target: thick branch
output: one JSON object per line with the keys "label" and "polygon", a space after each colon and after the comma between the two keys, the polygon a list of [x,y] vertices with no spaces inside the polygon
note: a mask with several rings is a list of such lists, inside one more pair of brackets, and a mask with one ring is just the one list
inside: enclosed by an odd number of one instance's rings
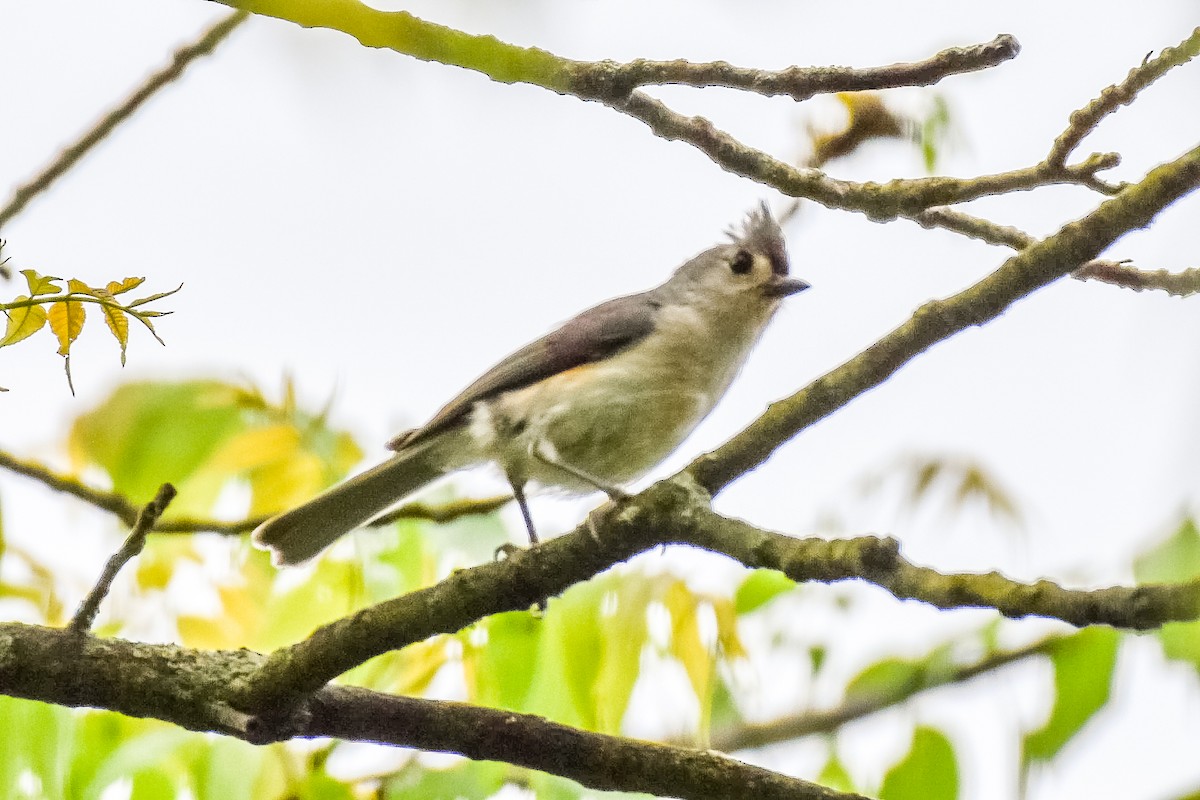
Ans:
{"label": "thick branch", "polygon": [[1141,182],[1134,184],[1081,219],[1063,226],[1057,233],[1022,250],[981,281],[946,300],[931,301],[916,311],[910,320],[854,358],[820,378],[801,391],[773,405],[765,414],[720,448],[693,461],[688,470],[702,486],[714,493],[767,459],[775,449],[813,423],[829,415],[892,375],[908,362],[937,343],[973,326],[982,325],[1003,313],[1011,304],[1093,259],[1127,232],[1147,226],[1159,211],[1200,186],[1200,146],[1173,161],[1152,170]]}
{"label": "thick branch", "polygon": [[58,178],[72,167],[91,149],[142,106],[154,93],[177,79],[189,65],[197,59],[212,52],[230,33],[248,17],[247,12],[237,11],[221,20],[202,33],[195,42],[176,51],[170,64],[153,74],[116,108],[107,113],[73,143],[64,149],[55,160],[29,181],[16,189],[9,201],[0,211],[0,227],[12,219],[38,194],[44,191]]}
{"label": "thick branch", "polygon": [[[902,599],[915,599],[942,608],[986,607],[1012,617],[1047,616],[1079,625],[1104,624],[1141,630],[1172,621],[1196,619],[1200,612],[1200,583],[1081,591],[1069,590],[1046,581],[1026,585],[997,574],[945,574],[904,561],[894,540],[865,537],[849,540],[797,539],[718,516],[709,509],[709,496],[684,475],[657,484],[618,509],[606,506],[576,532],[516,553],[506,560],[459,571],[438,584],[379,604],[322,627],[306,640],[272,653],[262,667],[237,687],[237,708],[269,718],[283,714],[334,677],[375,656],[439,634],[455,632],[492,613],[524,609],[639,553],[668,542],[690,544],[728,555],[747,566],[779,569],[795,580],[831,582],[858,578],[874,583]],[[588,529],[594,524],[599,534],[599,544]]]}
{"label": "thick branch", "polygon": [[275,727],[236,711],[230,704],[230,678],[254,670],[263,657],[250,651],[195,651],[173,646],[98,639],[88,634],[15,623],[0,623],[0,693],[63,705],[103,708],[133,716],[158,718],[196,731],[214,731],[259,743],[295,737],[334,736],[347,741],[366,741],[461,754],[474,759],[503,761],[564,776],[596,789],[650,792],[684,798],[743,798],[748,790],[756,797],[825,800],[851,800],[856,797],[755,767],[715,753],[649,743],[583,731],[529,715],[446,702],[390,696],[350,687],[325,687]]}
{"label": "thick branch", "polygon": [[1044,580],[1031,584],[1017,582],[997,572],[981,574],[949,574],[913,564],[902,557],[896,540],[868,536],[842,540],[798,539],[760,529],[740,521],[725,518],[704,509],[693,509],[694,526],[686,541],[728,556],[748,566],[778,569],[797,582],[831,582],[857,578],[873,583],[901,599],[913,599],[941,608],[992,608],[1011,618],[1042,616],[1061,620],[1077,626],[1101,624],[1136,630],[1155,628],[1169,621],[1193,620],[1200,616],[1200,580],[1181,584],[1072,590]]}

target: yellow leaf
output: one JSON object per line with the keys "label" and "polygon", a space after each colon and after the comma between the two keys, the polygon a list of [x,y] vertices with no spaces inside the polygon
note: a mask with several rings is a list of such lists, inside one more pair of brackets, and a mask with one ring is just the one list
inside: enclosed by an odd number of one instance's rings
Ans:
{"label": "yellow leaf", "polygon": [[52,276],[43,276],[31,269],[21,270],[21,274],[25,276],[32,297],[46,295],[57,294],[63,290],[52,282],[62,279]]}
{"label": "yellow leaf", "polygon": [[64,356],[69,355],[70,346],[78,336],[84,324],[86,314],[82,303],[64,300],[52,304],[48,312],[49,325],[61,344],[57,354]]}
{"label": "yellow leaf", "polygon": [[724,597],[710,599],[717,623],[717,640],[720,652],[727,660],[732,660],[748,658],[748,654],[741,642],[738,633],[736,608],[731,598]]}
{"label": "yellow leaf", "polygon": [[105,320],[110,330],[120,345],[120,358],[122,367],[126,362],[126,352],[129,324],[127,316],[123,310],[105,303],[101,307],[105,316]]}
{"label": "yellow leaf", "polygon": [[95,296],[97,291],[82,281],[74,278],[68,280],[68,290],[73,293],[85,294]]}
{"label": "yellow leaf", "polygon": [[145,277],[128,277],[118,283],[114,281],[109,282],[105,287],[108,292],[114,296],[138,287],[145,281]]}
{"label": "yellow leaf", "polygon": [[683,581],[677,581],[669,587],[662,600],[672,616],[672,629],[671,652],[686,670],[695,692],[701,703],[703,719],[706,704],[710,702],[711,684],[715,665],[713,654],[701,638],[698,615],[701,611],[698,597],[689,590]]}
{"label": "yellow leaf", "polygon": [[[6,311],[7,319],[7,325],[4,337],[0,341],[0,347],[14,344],[28,337],[45,325],[47,317],[45,309],[38,305],[17,308]],[[25,296],[19,296],[14,302],[30,299]]]}
{"label": "yellow leaf", "polygon": [[221,621],[199,616],[182,615],[177,618],[177,627],[184,645],[191,647],[209,650],[221,649],[239,645],[238,641],[231,644],[226,626]]}
{"label": "yellow leaf", "polygon": [[390,691],[397,694],[418,695],[424,693],[437,674],[448,661],[447,644],[449,637],[441,636],[417,643],[391,655],[397,656],[395,668],[392,673]]}
{"label": "yellow leaf", "polygon": [[206,466],[233,473],[265,466],[274,462],[295,457],[300,451],[300,432],[290,424],[280,423],[243,432],[229,439],[212,457]]}
{"label": "yellow leaf", "polygon": [[276,512],[297,505],[310,498],[327,485],[327,475],[323,462],[316,456],[307,452],[299,452],[294,456],[253,470],[250,474],[251,500],[250,514],[254,516]]}

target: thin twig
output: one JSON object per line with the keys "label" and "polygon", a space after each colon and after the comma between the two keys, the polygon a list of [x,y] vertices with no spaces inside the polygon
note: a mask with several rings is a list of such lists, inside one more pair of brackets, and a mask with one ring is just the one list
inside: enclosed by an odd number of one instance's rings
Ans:
{"label": "thin twig", "polygon": [[748,724],[713,733],[709,745],[715,749],[729,753],[797,739],[814,734],[834,732],[848,723],[900,704],[921,693],[949,685],[961,683],[1029,658],[1044,654],[1051,645],[1065,637],[1053,636],[1022,648],[993,653],[971,664],[921,675],[919,679],[892,687],[886,694],[849,701],[836,708],[823,711],[812,711],[784,716],[766,723]]}
{"label": "thin twig", "polygon": [[1133,102],[1139,92],[1161,77],[1169,70],[1184,63],[1200,54],[1200,26],[1178,45],[1166,48],[1155,58],[1146,60],[1140,65],[1132,69],[1121,83],[1109,86],[1086,106],[1072,113],[1069,118],[1069,125],[1055,141],[1046,159],[1047,163],[1061,166],[1080,143],[1099,123],[1104,117]]}
{"label": "thin twig", "polygon": [[1200,293],[1200,268],[1192,268],[1175,273],[1162,269],[1150,271],[1137,269],[1125,262],[1099,260],[1089,263],[1074,273],[1072,277],[1082,280],[1097,280],[1136,291],[1153,290],[1160,290],[1175,296],[1183,297]]}
{"label": "thin twig", "polygon": [[44,191],[123,121],[130,117],[138,108],[156,92],[178,78],[190,63],[200,57],[208,54],[238,26],[248,18],[248,12],[238,11],[227,16],[206,30],[195,42],[176,51],[170,64],[150,76],[123,102],[96,122],[93,126],[59,154],[57,158],[32,179],[17,188],[8,202],[0,211],[0,227],[11,220],[37,195]]}
{"label": "thin twig", "polygon": [[[133,526],[138,518],[138,509],[121,494],[98,490],[36,462],[20,459],[0,449],[0,467],[40,482],[50,488],[73,496],[114,515],[125,525]],[[423,520],[443,524],[465,516],[490,514],[511,500],[511,496],[502,495],[479,499],[462,499],[439,505],[417,502],[406,504],[373,520],[368,526],[380,526],[404,519]],[[266,520],[265,515],[232,521],[192,518],[179,518],[156,522],[151,532],[156,534],[209,533],[232,536],[249,532]]]}
{"label": "thin twig", "polygon": [[115,578],[124,565],[139,554],[145,546],[146,538],[153,526],[177,494],[175,487],[169,483],[163,483],[154,499],[143,507],[139,514],[131,532],[121,547],[107,562],[97,582],[80,605],[68,625],[69,630],[80,633],[90,630],[102,602],[109,592]]}
{"label": "thin twig", "polygon": [[66,493],[114,515],[124,524],[130,526],[134,525],[138,516],[137,508],[121,495],[92,488],[68,476],[56,472],[41,464],[31,461],[20,459],[0,449],[0,467],[35,480],[56,491]]}
{"label": "thin twig", "polygon": [[684,60],[656,61],[641,59],[623,64],[612,62],[570,62],[574,93],[583,98],[607,101],[619,100],[639,86],[670,84],[704,87],[712,86],[739,89],[765,96],[788,96],[799,102],[821,93],[851,92],[933,84],[949,76],[991,68],[1015,57],[1021,48],[1014,36],[1003,34],[989,42],[963,47],[951,47],[921,61],[868,68],[794,66],[776,71],[739,67],[723,62],[695,63]]}
{"label": "thin twig", "polygon": [[[1072,273],[1072,277],[1081,280],[1094,280],[1137,291],[1158,290],[1174,296],[1184,297],[1200,293],[1200,268],[1187,269],[1180,272],[1170,272],[1164,269],[1152,270],[1139,269],[1124,261],[1097,259],[1088,262]],[[926,228],[938,227],[994,244],[1021,250],[1034,244],[1040,240],[1015,227],[1005,226],[945,207],[935,207],[910,217]]]}
{"label": "thin twig", "polygon": [[367,527],[377,527],[387,525],[400,520],[420,520],[443,524],[465,516],[490,514],[512,501],[513,495],[499,495],[478,499],[460,499],[439,505],[432,505],[421,502],[414,502],[403,505],[368,522]]}

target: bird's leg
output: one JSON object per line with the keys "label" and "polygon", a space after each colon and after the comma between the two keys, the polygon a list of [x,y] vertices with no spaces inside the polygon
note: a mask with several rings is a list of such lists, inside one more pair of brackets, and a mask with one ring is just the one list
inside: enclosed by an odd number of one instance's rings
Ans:
{"label": "bird's leg", "polygon": [[524,483],[513,480],[509,480],[516,500],[521,512],[527,531],[531,546],[537,545],[539,541],[527,502],[524,487]]}
{"label": "bird's leg", "polygon": [[[617,503],[627,500],[631,496],[627,492],[581,469],[563,462],[547,441],[539,440],[534,446],[531,451],[532,456],[547,465],[560,470],[597,489],[607,494],[612,502]],[[599,544],[602,541],[593,518],[590,514],[587,518],[587,529],[593,540]]]}
{"label": "bird's leg", "polygon": [[[530,541],[530,546],[536,546],[539,542],[527,503],[524,488],[524,483],[511,477],[509,481],[516,501],[521,511]],[[496,547],[495,556],[498,560],[501,556],[510,557],[516,552],[522,549],[517,545],[507,542]]]}
{"label": "bird's leg", "polygon": [[629,499],[630,495],[626,491],[603,480],[579,468],[562,461],[552,447],[546,440],[542,439],[535,444],[531,451],[533,457],[545,464],[568,474],[604,493],[614,502],[619,502]]}

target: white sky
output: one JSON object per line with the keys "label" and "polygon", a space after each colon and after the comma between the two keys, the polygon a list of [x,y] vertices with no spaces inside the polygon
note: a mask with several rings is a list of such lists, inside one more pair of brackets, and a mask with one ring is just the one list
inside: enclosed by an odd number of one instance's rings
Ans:
{"label": "white sky", "polygon": [[[640,123],[593,104],[361,47],[341,34],[253,19],[3,230],[16,266],[98,282],[143,274],[154,291],[187,284],[158,326],[166,349],[134,330],[125,371],[96,319],[75,347],[73,399],[46,333],[0,355],[0,448],[57,462],[64,425],[127,379],[205,374],[277,388],[290,373],[313,406],[336,394],[335,417],[379,457],[387,437],[426,416],[494,361],[589,304],[657,284],[681,261],[710,245],[761,198],[782,209],[776,193],[723,172],[689,146],[657,139]],[[1200,302],[1063,280],[989,325],[934,348],[886,384],[801,436],[720,498],[719,508],[769,528],[805,534],[830,509],[841,511],[850,532],[894,533],[911,559],[947,570],[1000,569],[1023,580],[1047,576],[1078,586],[1130,580],[1128,563],[1200,500]],[[1018,59],[984,73],[949,79],[936,88],[950,103],[958,139],[944,152],[940,172],[966,176],[1025,166],[1040,160],[1072,111],[1158,48],[1178,43],[1199,20],[1194,1],[1033,3],[581,2],[442,2],[404,4],[424,18],[578,58],[717,58],[748,66],[886,64],[1012,32],[1024,47]],[[726,439],[762,410],[896,327],[924,300],[949,294],[994,269],[1008,252],[904,222],[884,225],[810,205],[788,230],[794,272],[815,287],[787,303],[727,400],[658,476]],[[14,187],[225,8],[198,0],[87,2],[0,2],[0,86],[5,108],[0,187]],[[1124,723],[1095,730],[1032,788],[1031,797],[1162,795],[1200,783],[1200,767],[1171,742],[1195,741],[1198,694],[1179,669],[1163,673],[1150,649],[1127,654],[1118,702]],[[851,502],[855,480],[910,453],[965,455],[983,462],[1018,499],[1029,525],[1021,540],[977,515],[893,517],[882,505]],[[1132,179],[1197,143],[1200,66],[1174,71],[1086,141],[1080,153],[1115,148],[1126,157],[1113,178]],[[653,93],[783,158],[796,157],[805,120],[837,124],[837,106],[677,88]],[[58,548],[88,513],[0,474],[8,534]],[[1109,252],[1152,269],[1197,266],[1194,196]],[[1057,188],[974,203],[977,213],[1044,235],[1100,200],[1079,188]],[[992,686],[1000,698],[973,705],[922,702],[914,716],[974,735],[982,717],[1037,724],[1038,697],[1011,707],[1017,692],[1002,679]],[[992,734],[985,746],[963,735],[965,797],[1009,797],[1012,752],[994,753],[1010,739]],[[942,617],[881,600],[887,631],[864,629],[863,659],[892,647],[919,654]],[[918,156],[896,144],[878,144],[831,172],[861,181],[922,174]],[[567,529],[589,505],[549,499],[534,506],[547,529]],[[902,106],[922,108],[927,91],[894,92]],[[492,492],[494,483],[472,476],[465,485]],[[960,631],[982,618],[954,616]],[[723,576],[730,567],[701,561]]]}

